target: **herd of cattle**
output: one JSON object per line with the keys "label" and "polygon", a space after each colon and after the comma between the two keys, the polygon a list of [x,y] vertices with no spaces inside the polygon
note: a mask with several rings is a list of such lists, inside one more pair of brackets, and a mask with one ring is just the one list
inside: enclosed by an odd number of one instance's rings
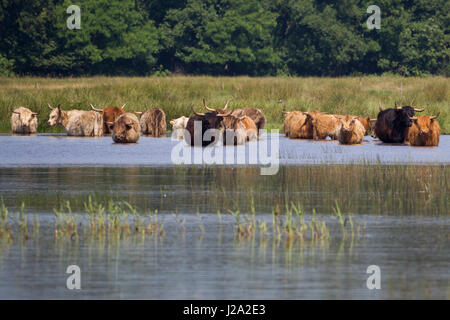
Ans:
{"label": "herd of cattle", "polygon": [[[436,120],[440,114],[433,116],[415,116],[415,112],[423,112],[426,108],[420,109],[414,108],[411,101],[411,106],[406,106],[400,107],[396,104],[394,108],[383,109],[380,102],[380,110],[376,119],[366,118],[360,116],[342,115],[332,115],[323,113],[319,111],[310,111],[306,112],[298,111],[284,112],[286,116],[284,123],[284,131],[287,137],[294,139],[324,139],[329,136],[332,140],[337,140],[342,144],[361,144],[365,135],[371,134],[374,138],[378,137],[382,142],[389,143],[404,143],[409,141],[409,144],[413,146],[436,146],[439,144],[440,132],[440,127]],[[373,127],[371,123],[375,123]]]}
{"label": "herd of cattle", "polygon": [[[360,116],[344,115],[332,115],[314,110],[305,112],[301,111],[283,111],[285,118],[283,125],[283,129],[286,136],[291,139],[305,139],[322,140],[328,137],[342,144],[361,144],[365,136],[370,134],[386,143],[408,143],[413,146],[435,146],[439,145],[440,127],[436,120],[439,115],[433,116],[415,116],[415,112],[421,112],[425,110],[413,107],[412,103],[408,106],[399,107],[396,103],[394,108],[383,109],[380,102],[380,111],[376,119],[366,118]],[[157,137],[164,137],[166,133],[166,117],[164,111],[159,108],[153,108],[143,112],[128,113],[124,110],[126,104],[121,107],[109,107],[102,109],[97,109],[91,104],[92,111],[73,110],[65,111],[58,107],[54,108],[48,105],[51,110],[48,122],[50,126],[63,126],[69,136],[90,136],[97,137],[111,134],[113,140],[117,143],[136,143],[141,135]],[[207,139],[204,138],[208,130],[222,134],[224,144],[236,145],[257,140],[261,129],[265,128],[266,118],[260,109],[250,108],[227,110],[230,99],[223,108],[215,109],[208,107],[203,99],[203,107],[209,112],[203,113],[198,113],[191,107],[194,115],[190,117],[182,117],[169,121],[173,128],[172,136],[178,139],[183,139],[192,146],[198,145],[207,146],[218,141],[218,135],[214,134]],[[19,107],[13,111],[11,119],[12,132],[16,134],[30,134],[37,133],[38,125],[37,114],[24,107]]]}

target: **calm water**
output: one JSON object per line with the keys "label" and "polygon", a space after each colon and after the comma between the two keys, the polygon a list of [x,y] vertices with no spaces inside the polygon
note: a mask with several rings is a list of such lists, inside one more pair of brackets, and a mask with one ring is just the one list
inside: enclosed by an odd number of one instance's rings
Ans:
{"label": "calm water", "polygon": [[[450,242],[450,141],[449,136],[443,136],[439,148],[417,148],[382,145],[370,139],[364,145],[343,147],[334,142],[315,142],[280,139],[280,155],[282,166],[275,176],[261,176],[258,168],[226,166],[212,167],[174,166],[170,161],[170,146],[179,143],[168,139],[143,138],[137,145],[113,145],[110,138],[91,139],[56,136],[19,137],[0,136],[0,193],[12,219],[23,201],[30,221],[37,215],[41,223],[40,237],[26,240],[0,241],[0,299],[54,298],[75,299],[102,298],[172,299],[384,299],[449,298]],[[74,212],[83,214],[85,202],[90,194],[101,204],[110,201],[128,201],[141,212],[158,210],[159,219],[164,225],[166,237],[134,236],[117,241],[99,238],[55,239],[53,209],[63,202],[70,201]],[[258,217],[270,225],[274,208],[283,208],[292,201],[301,203],[307,221],[311,221],[313,211],[328,224],[331,237],[327,240],[295,242],[277,241],[273,237],[237,240],[235,218],[228,212],[238,210],[247,217],[253,209]],[[345,217],[351,217],[362,231],[353,237],[342,237],[339,224],[333,210],[337,202]],[[82,290],[76,292],[66,289],[66,267],[73,264],[80,265]],[[381,290],[367,290],[368,265],[378,265],[381,269]],[[185,231],[180,226],[179,219],[185,219]],[[367,164],[354,165],[362,160]]]}
{"label": "calm water", "polygon": [[[86,138],[68,137],[64,135],[41,135],[32,137],[0,135],[0,167],[26,166],[127,166],[149,166],[174,165],[171,158],[172,148],[178,144],[185,145],[183,141],[174,141],[169,138],[141,138],[137,144],[125,145],[113,144],[111,137],[94,138]],[[373,162],[390,163],[450,163],[450,135],[441,136],[440,146],[434,148],[412,147],[405,145],[387,145],[368,137],[362,145],[348,146],[339,145],[336,141],[291,140],[279,135],[279,152],[280,164],[298,165],[307,164],[320,164]],[[248,156],[250,146],[256,143],[249,143],[244,146],[234,147],[226,147],[223,154],[236,150],[235,157],[240,153],[246,154],[246,163],[251,163],[252,157]],[[192,148],[186,145],[182,150],[190,155],[190,160],[194,161]],[[262,141],[268,143],[270,149],[272,139],[276,135],[270,135]],[[215,149],[224,149],[224,146],[216,146]],[[193,148],[198,150],[202,148]]]}

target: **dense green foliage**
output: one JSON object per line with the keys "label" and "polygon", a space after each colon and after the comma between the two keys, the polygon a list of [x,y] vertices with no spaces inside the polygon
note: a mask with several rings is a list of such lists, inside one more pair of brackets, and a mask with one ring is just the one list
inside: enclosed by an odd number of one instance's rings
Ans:
{"label": "dense green foliage", "polygon": [[[96,75],[140,75],[176,73],[223,75],[311,75],[332,76],[389,73],[407,76],[433,74],[450,75],[450,2],[446,0],[380,0],[375,3],[381,8],[381,29],[368,30],[366,22],[370,15],[366,11],[373,1],[359,0],[171,0],[0,0],[0,75]],[[81,7],[81,30],[69,30],[66,25],[69,15],[66,10],[71,3]]]}

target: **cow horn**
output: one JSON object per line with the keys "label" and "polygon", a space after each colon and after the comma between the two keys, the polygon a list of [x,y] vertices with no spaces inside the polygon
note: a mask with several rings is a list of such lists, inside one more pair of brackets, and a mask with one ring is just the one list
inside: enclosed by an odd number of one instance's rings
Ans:
{"label": "cow horn", "polygon": [[211,108],[208,107],[206,103],[205,99],[203,99],[203,106],[209,111],[213,111],[211,112],[217,111],[215,109]]}
{"label": "cow horn", "polygon": [[396,100],[395,103],[395,108],[398,109],[398,105]]}
{"label": "cow horn", "polygon": [[419,109],[415,108],[414,107],[414,111],[417,112],[423,112],[426,108]]}
{"label": "cow horn", "polygon": [[12,111],[12,113],[19,114],[20,116],[20,112]]}
{"label": "cow horn", "polygon": [[39,113],[40,112],[35,113],[37,112],[32,112],[33,115],[38,115]]}
{"label": "cow horn", "polygon": [[380,112],[383,111],[382,106],[382,104],[380,100],[379,103],[379,108]]}
{"label": "cow horn", "polygon": [[415,117],[410,117],[411,120],[417,120],[419,118],[417,117],[413,116]]}
{"label": "cow horn", "polygon": [[438,112],[436,116],[431,116],[430,119],[433,120],[438,118],[440,114],[440,112]]}
{"label": "cow horn", "polygon": [[193,105],[190,106],[192,111],[195,115],[202,116],[206,115],[203,113],[198,113],[194,110]]}
{"label": "cow horn", "polygon": [[287,111],[282,111],[283,114],[289,114],[291,112]]}
{"label": "cow horn", "polygon": [[228,100],[227,101],[223,109],[224,110],[226,110],[229,104],[232,100],[232,98],[231,98]]}
{"label": "cow horn", "polygon": [[134,113],[138,115],[142,115],[143,113],[144,112],[139,112],[133,111]]}
{"label": "cow horn", "polygon": [[228,113],[221,114],[217,114],[217,116],[226,117],[230,116],[231,115],[233,111],[229,111]]}
{"label": "cow horn", "polygon": [[95,111],[99,112],[103,112],[103,110],[102,109],[98,109],[96,108],[91,104],[90,103],[91,108]]}
{"label": "cow horn", "polygon": [[123,109],[124,109],[127,104],[127,102],[120,108]]}
{"label": "cow horn", "polygon": [[412,99],[410,103],[410,106],[413,107],[413,105],[414,99]]}
{"label": "cow horn", "polygon": [[378,120],[376,118],[374,119],[375,118],[370,118],[370,122],[375,122]]}
{"label": "cow horn", "polygon": [[53,108],[49,103],[48,106],[50,110],[56,109],[54,108]]}

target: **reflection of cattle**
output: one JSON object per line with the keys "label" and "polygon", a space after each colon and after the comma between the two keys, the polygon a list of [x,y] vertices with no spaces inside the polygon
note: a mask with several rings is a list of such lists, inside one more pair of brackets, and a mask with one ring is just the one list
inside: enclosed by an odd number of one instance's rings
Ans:
{"label": "reflection of cattle", "polygon": [[426,109],[417,109],[411,106],[407,106],[401,107],[390,108],[383,110],[380,102],[380,111],[377,117],[374,129],[374,134],[382,141],[386,143],[404,143],[408,138],[408,131],[412,124],[411,118],[414,116],[414,112],[420,112]]}
{"label": "reflection of cattle", "polygon": [[19,107],[14,110],[11,117],[11,124],[12,132],[16,134],[33,134],[37,132],[38,123],[37,116],[38,113],[33,112],[27,108]]}
{"label": "reflection of cattle", "polygon": [[410,145],[415,146],[436,146],[439,144],[440,134],[440,126],[436,120],[439,114],[431,117],[429,116],[412,117],[413,123],[409,130],[408,134]]}
{"label": "reflection of cattle", "polygon": [[140,134],[141,129],[140,127],[138,118],[133,114],[129,113],[125,113],[118,118],[114,123],[110,123],[108,124],[112,133],[112,139],[117,143],[134,143],[138,141]]}
{"label": "reflection of cattle", "polygon": [[137,114],[141,115],[140,121],[141,131],[143,135],[149,135],[155,137],[161,137],[165,136],[166,130],[166,118],[165,114],[163,110],[159,108],[153,108],[143,112],[134,112]]}
{"label": "reflection of cattle", "polygon": [[223,133],[223,140],[224,144],[231,145],[243,144],[247,141],[257,141],[257,129],[252,119],[246,116],[241,117],[237,117],[233,115],[230,115],[226,117],[225,116],[222,122],[225,129]]}
{"label": "reflection of cattle", "polygon": [[103,109],[99,109],[95,108],[91,103],[91,107],[94,111],[101,112],[103,119],[103,134],[106,135],[111,134],[110,130],[109,129],[108,123],[114,123],[120,115],[124,114],[125,112],[124,107],[125,109],[126,104],[124,104],[121,108],[115,107],[107,107]]}
{"label": "reflection of cattle", "polygon": [[[195,115],[188,120],[184,134],[185,141],[192,146],[207,146],[217,141],[218,135],[217,137],[218,132],[215,132],[210,138],[204,139],[210,141],[204,141],[203,137],[206,131],[211,129],[218,130],[220,127],[224,117],[231,115],[231,111],[225,114],[216,112],[216,111],[205,113],[198,113],[191,107]],[[196,125],[195,126],[196,121],[200,130],[194,130]]]}
{"label": "reflection of cattle", "polygon": [[64,127],[66,131],[69,136],[91,136],[98,137],[103,135],[103,120],[102,115],[94,111],[82,111],[78,110],[64,111],[60,107],[54,108],[49,105],[49,108],[52,110],[50,114],[48,124],[52,126],[60,125]]}
{"label": "reflection of cattle", "polygon": [[[265,117],[261,110],[256,108],[244,108],[240,109],[236,109],[232,111],[232,115],[239,117],[247,116],[251,119],[252,119],[255,124],[257,128],[257,134],[259,134],[259,130],[264,129],[266,121]],[[214,112],[225,113],[228,106],[231,100],[232,99],[229,99],[223,109],[214,109],[207,106],[205,100],[203,100],[204,107],[209,111]]]}
{"label": "reflection of cattle", "polygon": [[189,119],[188,117],[182,116],[182,117],[175,119],[171,120],[170,123],[172,126],[172,137],[176,138],[181,140],[184,139],[184,131],[186,127],[187,123]]}
{"label": "reflection of cattle", "polygon": [[313,139],[317,139],[321,140],[326,139],[327,136],[334,140],[338,138],[340,127],[340,123],[339,119],[332,115],[325,114],[319,113],[312,115],[308,111],[307,115],[308,114],[312,116],[313,132]]}
{"label": "reflection of cattle", "polygon": [[364,138],[364,135],[366,130],[361,122],[359,121],[357,117],[349,116],[342,117],[344,118],[338,117],[341,123],[341,127],[339,133],[338,139],[340,144],[360,144]]}

